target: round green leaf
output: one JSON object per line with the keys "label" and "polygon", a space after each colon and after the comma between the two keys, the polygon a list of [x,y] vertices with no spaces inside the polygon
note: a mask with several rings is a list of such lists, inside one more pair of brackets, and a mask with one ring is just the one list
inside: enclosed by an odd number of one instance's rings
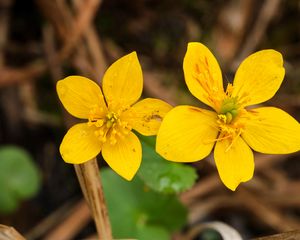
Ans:
{"label": "round green leaf", "polygon": [[0,203],[2,211],[9,212],[14,210],[18,205],[18,201],[29,198],[36,194],[39,189],[40,185],[40,176],[38,170],[33,161],[30,155],[24,150],[14,146],[5,146],[0,148],[0,185],[1,189],[0,194]]}
{"label": "round green leaf", "polygon": [[9,193],[9,191],[6,187],[1,181],[0,183],[0,187],[1,191],[0,196],[0,212],[4,214],[8,214],[14,211],[18,206],[18,201],[14,196],[14,195]]}
{"label": "round green leaf", "polygon": [[178,163],[174,163],[166,160],[155,152],[155,137],[147,137],[139,135],[142,144],[143,150],[143,157],[141,166],[137,174],[148,186],[157,191],[170,194],[171,193],[179,193],[187,190],[191,188],[195,182],[197,177],[196,172],[194,168],[184,164]]}
{"label": "round green leaf", "polygon": [[170,235],[164,228],[157,226],[143,226],[137,228],[137,239],[146,240],[151,240],[155,239],[164,240],[168,240],[170,239]]}
{"label": "round green leaf", "polygon": [[151,239],[151,237],[151,233],[161,237],[154,237],[153,239],[170,239],[170,232],[180,229],[186,222],[187,211],[184,207],[178,200],[176,195],[168,195],[155,192],[150,189],[136,176],[131,182],[129,182],[123,179],[111,170],[109,169],[103,169],[101,172],[101,177],[107,205],[112,227],[114,238],[126,238]]}

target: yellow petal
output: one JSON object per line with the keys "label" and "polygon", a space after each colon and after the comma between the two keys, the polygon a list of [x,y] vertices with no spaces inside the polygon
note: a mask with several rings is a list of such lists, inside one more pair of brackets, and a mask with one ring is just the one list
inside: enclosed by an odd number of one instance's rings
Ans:
{"label": "yellow petal", "polygon": [[225,140],[221,141],[216,144],[214,152],[214,156],[219,175],[221,179],[225,186],[234,191],[241,182],[245,182],[249,180],[253,177],[254,169],[254,162],[252,150],[249,147],[241,137],[237,137],[231,147],[228,149],[231,143],[229,140]]}
{"label": "yellow petal", "polygon": [[190,106],[179,106],[172,109],[165,117],[158,132],[156,144],[156,151],[161,155],[168,160],[179,162],[191,162],[203,159],[205,157],[210,153],[213,147],[218,131],[216,123],[216,115],[214,112]]}
{"label": "yellow petal", "polygon": [[222,74],[219,66],[217,61],[214,56],[207,47],[200,43],[194,42],[188,44],[187,52],[184,58],[183,67],[185,79],[187,85],[191,93],[197,98],[204,103],[210,106],[218,111],[220,106],[220,102],[222,101],[224,92],[222,78]]}
{"label": "yellow petal", "polygon": [[74,164],[78,164],[83,163],[97,156],[101,150],[101,146],[102,144],[96,136],[95,133],[96,127],[92,126],[88,126],[85,122],[80,124],[77,124],[70,128],[66,135],[64,137],[60,146],[60,151],[61,155],[65,162]]}
{"label": "yellow petal", "polygon": [[69,76],[62,80],[58,81],[56,86],[58,95],[60,100],[67,111],[75,117],[84,119],[88,119],[91,110],[96,107],[106,109],[106,107],[100,87],[96,83],[89,79],[81,76]]}
{"label": "yellow petal", "polygon": [[246,125],[242,136],[252,149],[259,152],[273,154],[283,154],[295,152],[300,150],[300,126],[298,122],[292,117],[288,114],[282,110],[277,108],[271,107],[263,107],[251,110],[250,113],[252,116],[248,121]]}
{"label": "yellow petal", "polygon": [[[140,133],[147,136],[156,135],[161,124],[162,120],[167,113],[171,110],[172,106],[165,102],[161,100],[152,98],[148,98],[138,102],[130,109],[128,119],[129,123],[132,124],[133,128]],[[130,112],[133,114],[130,116]]]}
{"label": "yellow petal", "polygon": [[123,138],[119,138],[116,144],[113,145],[109,143],[109,141],[105,142],[103,146],[102,153],[103,157],[110,167],[117,173],[124,178],[129,181],[133,178],[140,166],[142,157],[142,151],[141,144],[139,140],[135,134],[130,132]]}
{"label": "yellow petal", "polygon": [[233,90],[232,95],[238,97],[239,101],[245,106],[247,106],[260,103],[272,98],[279,88],[284,78],[285,70],[283,67],[283,62],[282,55],[278,52],[274,50],[262,50],[251,55],[244,60],[239,67],[236,73],[233,84]]}
{"label": "yellow petal", "polygon": [[117,104],[126,105],[130,105],[136,102],[140,97],[142,92],[143,84],[143,79],[141,67],[137,56],[136,52],[132,52],[116,61],[109,67],[105,73],[103,80],[103,91],[108,105],[119,105]]}

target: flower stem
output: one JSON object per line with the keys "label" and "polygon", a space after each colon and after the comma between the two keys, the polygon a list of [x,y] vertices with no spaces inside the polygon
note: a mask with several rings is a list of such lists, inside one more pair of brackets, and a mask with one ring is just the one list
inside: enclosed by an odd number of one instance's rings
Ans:
{"label": "flower stem", "polygon": [[0,239],[5,240],[26,240],[25,238],[12,227],[0,224]]}
{"label": "flower stem", "polygon": [[99,169],[96,158],[82,164],[74,165],[77,176],[84,196],[89,205],[91,211],[93,216],[98,234],[99,240],[112,240],[112,235],[111,230],[110,223],[105,202],[99,173]]}

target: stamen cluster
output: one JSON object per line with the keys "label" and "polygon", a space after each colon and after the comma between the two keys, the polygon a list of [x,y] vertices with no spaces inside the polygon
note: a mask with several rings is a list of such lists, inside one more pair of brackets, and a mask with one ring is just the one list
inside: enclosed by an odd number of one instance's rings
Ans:
{"label": "stamen cluster", "polygon": [[[109,143],[113,145],[117,143],[117,138],[122,138],[126,135],[132,130],[132,126],[121,118],[123,112],[124,111],[120,110],[116,112],[108,110],[104,110],[103,108],[98,108],[96,107],[91,110],[89,119],[88,124],[88,126],[94,126],[98,129],[96,131],[95,129],[95,134],[99,139],[102,143],[109,141]],[[101,116],[103,117],[98,117]]]}

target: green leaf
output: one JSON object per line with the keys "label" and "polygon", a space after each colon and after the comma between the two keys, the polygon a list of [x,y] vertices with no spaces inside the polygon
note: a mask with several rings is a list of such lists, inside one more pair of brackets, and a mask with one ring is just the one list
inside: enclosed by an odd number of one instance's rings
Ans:
{"label": "green leaf", "polygon": [[151,240],[155,239],[164,240],[168,240],[170,239],[170,235],[164,228],[157,226],[145,226],[137,228],[137,239],[142,240]]}
{"label": "green leaf", "polygon": [[192,167],[184,164],[171,162],[166,160],[155,152],[155,137],[147,137],[139,135],[139,137],[142,143],[143,153],[143,157],[141,166],[137,174],[149,187],[157,191],[165,193],[179,193],[187,190],[191,188],[196,181],[197,175],[195,169]]}
{"label": "green leaf", "polygon": [[111,170],[109,169],[105,169],[101,171],[101,176],[107,205],[113,231],[114,238],[124,238],[151,239],[169,239],[172,231],[180,229],[186,223],[186,210],[182,204],[180,203],[175,195],[167,195],[158,193],[153,191],[144,185],[144,184],[140,179],[136,177],[130,182],[123,179]]}
{"label": "green leaf", "polygon": [[14,195],[9,193],[9,191],[4,185],[2,181],[0,180],[1,181],[0,186],[1,191],[0,196],[0,213],[8,214],[9,213],[13,212],[18,206],[18,201],[14,196]]}
{"label": "green leaf", "polygon": [[38,171],[30,155],[24,150],[17,147],[11,146],[5,146],[0,148],[0,211],[7,213],[14,211],[18,206],[20,201],[27,199],[35,195],[39,189],[40,185],[40,176]]}

